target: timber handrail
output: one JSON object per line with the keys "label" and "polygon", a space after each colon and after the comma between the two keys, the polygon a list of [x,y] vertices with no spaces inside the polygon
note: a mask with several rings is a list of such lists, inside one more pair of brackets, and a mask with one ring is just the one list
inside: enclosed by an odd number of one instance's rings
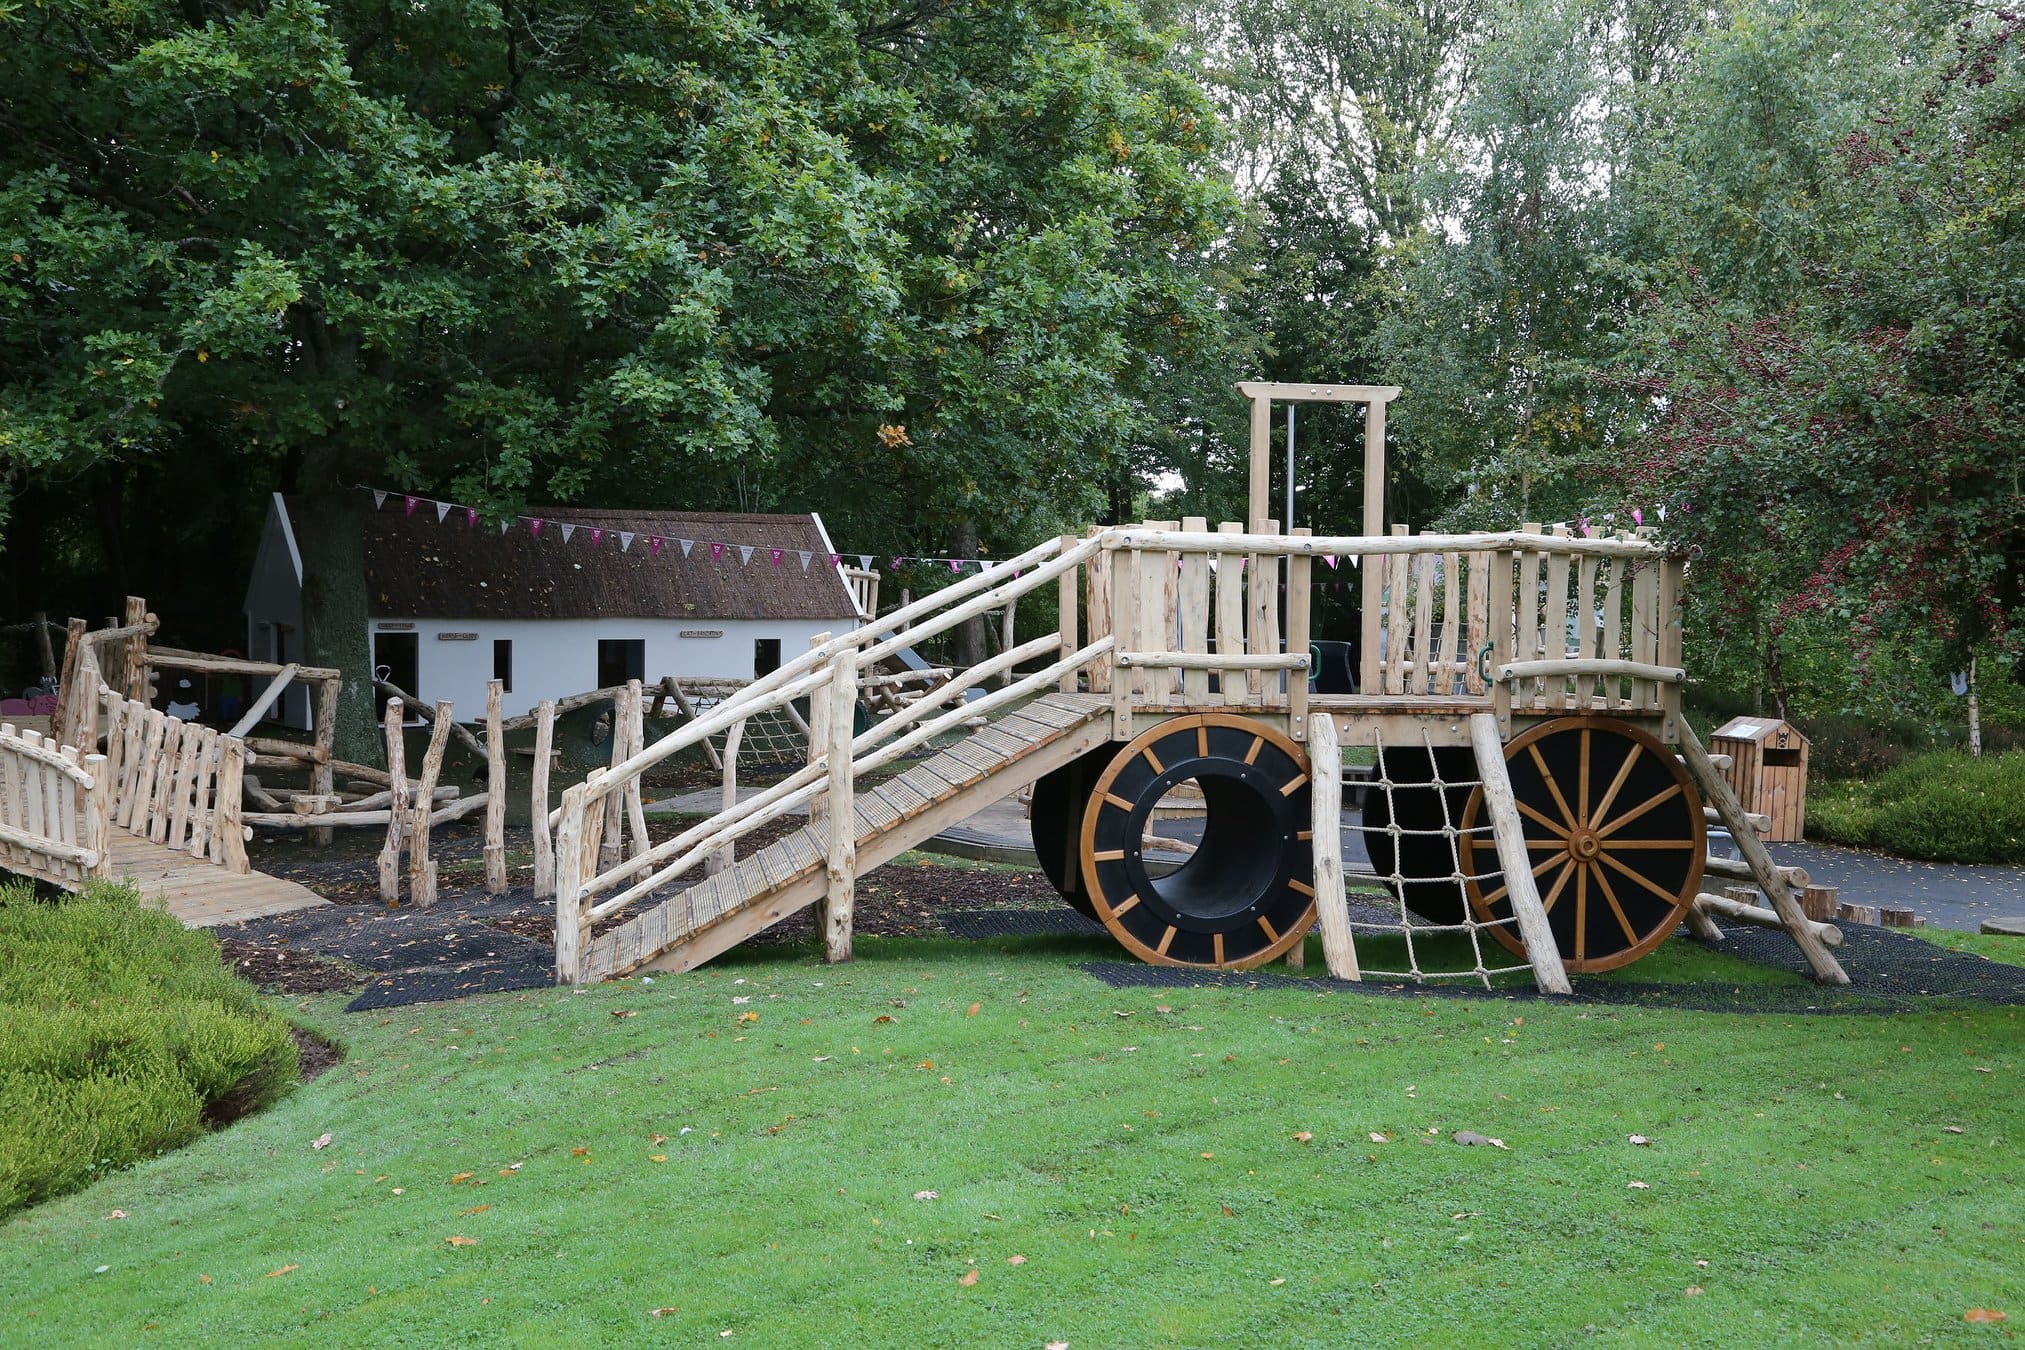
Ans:
{"label": "timber handrail", "polygon": [[1148,529],[1135,526],[1111,528],[1099,536],[1106,549],[1134,549],[1213,553],[1231,552],[1275,554],[1283,556],[1326,556],[1349,557],[1406,554],[1485,552],[1519,549],[1619,558],[1659,558],[1666,550],[1655,541],[1640,538],[1555,536],[1519,531],[1472,534],[1401,534],[1381,536],[1297,536],[1237,532],[1227,533]]}
{"label": "timber handrail", "polygon": [[1504,663],[1497,668],[1497,678],[1500,682],[1536,678],[1602,676],[1628,677],[1666,683],[1683,683],[1687,677],[1684,669],[1626,660],[1589,658],[1554,658]]}

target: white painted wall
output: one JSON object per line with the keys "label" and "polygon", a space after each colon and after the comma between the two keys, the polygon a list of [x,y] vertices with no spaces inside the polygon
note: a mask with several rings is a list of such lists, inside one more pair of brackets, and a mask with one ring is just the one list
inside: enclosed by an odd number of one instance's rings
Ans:
{"label": "white painted wall", "polygon": [[[845,631],[855,621],[842,617],[831,620],[689,620],[612,618],[536,620],[420,620],[372,619],[369,631],[412,631],[418,636],[418,689],[410,691],[428,702],[449,698],[459,721],[476,722],[484,717],[486,684],[493,676],[494,640],[513,641],[513,683],[504,700],[504,716],[513,717],[530,711],[543,699],[564,697],[597,688],[599,639],[645,639],[645,678],[650,682],[668,675],[752,680],[756,640],[779,638],[783,665],[803,653],[816,633]],[[720,638],[680,637],[683,631],[716,631]],[[443,640],[443,633],[476,633],[476,640]]]}

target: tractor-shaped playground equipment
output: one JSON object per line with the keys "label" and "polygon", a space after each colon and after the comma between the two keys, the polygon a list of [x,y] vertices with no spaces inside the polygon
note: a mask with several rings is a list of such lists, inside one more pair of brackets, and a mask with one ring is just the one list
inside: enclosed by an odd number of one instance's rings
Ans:
{"label": "tractor-shaped playground equipment", "polygon": [[[817,903],[831,959],[849,956],[855,877],[998,799],[1026,789],[1039,862],[1064,898],[1146,962],[1240,970],[1297,953],[1319,919],[1332,974],[1419,979],[1530,968],[1543,990],[1567,992],[1567,974],[1612,970],[1645,955],[1686,922],[1708,936],[1714,914],[1787,930],[1822,981],[1847,981],[1828,946],[1840,936],[1800,911],[1804,873],[1772,863],[1743,810],[1680,715],[1682,565],[1647,534],[1583,537],[1566,530],[1420,536],[1382,522],[1384,418],[1397,388],[1242,383],[1253,408],[1249,523],[1155,522],[1057,538],[813,649],[682,729],[568,791],[557,812],[558,977],[576,983],[640,969],[690,969],[799,908]],[[648,842],[639,811],[639,775],[660,759],[777,707],[804,699],[810,727],[808,765],[743,800],[727,780],[724,812],[658,844]],[[1365,533],[1320,537],[1268,518],[1272,405],[1315,401],[1364,406]],[[1056,630],[1013,646],[900,712],[857,730],[858,691],[909,645],[1045,589],[1056,598]],[[1349,693],[1311,690],[1310,600],[1316,560],[1357,570],[1362,620]],[[1348,918],[1341,843],[1342,748],[1369,748],[1362,829],[1372,873],[1397,913],[1383,921]],[[1404,935],[1404,969],[1359,968],[1354,936],[1373,929]],[[1416,954],[1442,933],[1466,935],[1472,958],[1463,969],[1428,970]],[[1200,820],[1200,835],[1177,860],[1157,830],[1183,796]],[[735,840],[797,810],[809,820],[746,858],[732,858]],[[1701,893],[1708,874],[1758,885],[1769,909]],[[1710,826],[1729,830],[1743,859],[1708,856]]]}

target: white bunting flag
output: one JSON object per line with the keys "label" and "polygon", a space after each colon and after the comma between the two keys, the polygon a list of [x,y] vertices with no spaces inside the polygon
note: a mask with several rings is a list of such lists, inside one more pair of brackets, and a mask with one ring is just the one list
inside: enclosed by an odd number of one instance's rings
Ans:
{"label": "white bunting flag", "polygon": [[560,523],[559,528],[564,542],[568,544],[576,527],[574,524],[566,523]]}
{"label": "white bunting flag", "polygon": [[445,519],[452,506],[452,503],[439,501],[435,503],[436,507],[438,523],[442,523]]}
{"label": "white bunting flag", "polygon": [[623,553],[629,551],[630,547],[636,536],[634,532],[624,531],[620,531],[619,536]]}
{"label": "white bunting flag", "polygon": [[685,559],[689,557],[695,541],[687,539],[682,539],[678,541],[680,545],[682,555]]}
{"label": "white bunting flag", "polygon": [[799,551],[798,556],[802,570],[805,572],[809,569],[813,556],[812,551]]}
{"label": "white bunting flag", "polygon": [[389,493],[383,490],[375,490],[373,494],[375,501],[376,510],[382,508],[385,500]]}
{"label": "white bunting flag", "polygon": [[979,566],[981,571],[988,572],[993,569],[994,563],[988,560],[979,560]]}
{"label": "white bunting flag", "polygon": [[754,546],[738,546],[742,563],[749,565],[754,551]]}
{"label": "white bunting flag", "polygon": [[506,520],[502,520],[499,525],[499,530],[502,536],[508,532],[510,526],[510,522]]}
{"label": "white bunting flag", "polygon": [[868,571],[872,569],[873,559],[871,555],[859,555],[860,568]]}

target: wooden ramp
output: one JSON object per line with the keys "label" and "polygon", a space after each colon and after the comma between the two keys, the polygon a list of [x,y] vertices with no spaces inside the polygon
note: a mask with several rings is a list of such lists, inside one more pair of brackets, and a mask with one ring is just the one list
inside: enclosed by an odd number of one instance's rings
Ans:
{"label": "wooden ramp", "polygon": [[259,872],[236,873],[185,852],[116,830],[111,839],[111,879],[133,884],[146,903],[161,902],[170,914],[189,927],[211,927],[322,906],[329,903],[301,884]]}
{"label": "wooden ramp", "polygon": [[[1056,692],[991,718],[988,724],[894,778],[854,794],[856,869],[860,875],[1111,739],[1111,705],[1108,697]],[[639,969],[686,972],[825,896],[828,824],[807,824],[724,870],[592,939],[584,954],[587,979],[605,979]]]}

